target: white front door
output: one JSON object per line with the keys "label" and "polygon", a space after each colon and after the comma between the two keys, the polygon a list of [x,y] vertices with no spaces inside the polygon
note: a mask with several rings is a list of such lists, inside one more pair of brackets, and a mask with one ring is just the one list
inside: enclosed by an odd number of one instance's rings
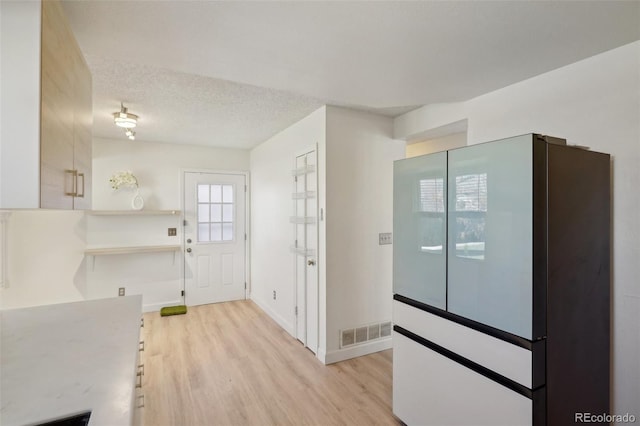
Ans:
{"label": "white front door", "polygon": [[184,172],[184,209],[185,285],[185,304],[190,306],[241,299],[245,299],[246,247],[245,220],[245,208],[246,178],[244,174],[231,174]]}
{"label": "white front door", "polygon": [[318,343],[318,303],[317,234],[317,184],[316,151],[310,151],[297,157],[295,167],[296,172],[294,197],[295,201],[295,212],[296,230],[295,234],[296,270],[296,338],[316,354]]}

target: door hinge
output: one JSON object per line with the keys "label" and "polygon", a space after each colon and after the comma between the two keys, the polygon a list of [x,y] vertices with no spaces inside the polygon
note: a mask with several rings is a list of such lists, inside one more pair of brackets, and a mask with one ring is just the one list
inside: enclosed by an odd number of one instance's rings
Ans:
{"label": "door hinge", "polygon": [[298,246],[298,241],[296,238],[294,245],[295,248],[299,247]]}
{"label": "door hinge", "polygon": [[245,232],[244,236],[244,240],[247,241],[247,235]]}
{"label": "door hinge", "polygon": [[183,289],[181,292],[181,296],[184,297],[185,296],[185,292]]}
{"label": "door hinge", "polygon": [[247,288],[247,284],[245,281],[244,286],[245,291]]}
{"label": "door hinge", "polygon": [[247,191],[247,185],[244,185],[244,190],[246,194]]}
{"label": "door hinge", "polygon": [[296,176],[294,176],[294,181],[297,182],[298,182],[298,177]]}
{"label": "door hinge", "polygon": [[183,220],[183,226],[187,226],[187,220]]}
{"label": "door hinge", "polygon": [[299,307],[295,306],[295,314],[297,317],[298,313],[298,308]]}

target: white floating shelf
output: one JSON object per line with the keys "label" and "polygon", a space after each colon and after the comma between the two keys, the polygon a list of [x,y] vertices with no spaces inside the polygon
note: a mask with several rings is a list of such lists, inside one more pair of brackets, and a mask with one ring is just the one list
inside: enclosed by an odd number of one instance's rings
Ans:
{"label": "white floating shelf", "polygon": [[310,256],[315,256],[315,250],[313,249],[308,249],[300,247],[291,246],[290,248],[292,252],[297,254],[300,255],[309,257]]}
{"label": "white floating shelf", "polygon": [[298,217],[292,216],[294,217],[290,217],[290,222],[296,224],[312,224],[316,223],[316,218],[314,217]]}
{"label": "white floating shelf", "polygon": [[85,249],[84,254],[93,256],[108,255],[130,254],[143,253],[166,252],[173,252],[181,250],[181,245],[157,245],[155,246],[127,246],[113,247],[91,248]]}
{"label": "white floating shelf", "polygon": [[316,192],[314,191],[307,191],[305,192],[293,193],[291,198],[295,200],[300,199],[308,199],[315,198],[316,196]]}
{"label": "white floating shelf", "polygon": [[88,210],[85,212],[89,215],[98,216],[148,216],[171,215],[180,215],[182,211],[178,210]]}
{"label": "white floating shelf", "polygon": [[297,176],[304,175],[310,173],[315,172],[316,168],[316,166],[312,164],[313,165],[309,165],[296,169],[293,170],[292,173],[293,176]]}

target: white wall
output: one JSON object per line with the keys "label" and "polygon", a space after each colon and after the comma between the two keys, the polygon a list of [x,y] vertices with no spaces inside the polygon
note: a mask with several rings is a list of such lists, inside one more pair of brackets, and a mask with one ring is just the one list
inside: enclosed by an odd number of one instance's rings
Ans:
{"label": "white wall", "polygon": [[84,264],[85,233],[84,212],[73,211],[30,210],[28,211],[12,211],[8,221],[8,274],[9,288],[0,289],[0,308],[4,309],[83,300],[86,292],[86,280]]}
{"label": "white wall", "polygon": [[[293,214],[293,202],[291,196],[293,189],[293,178],[291,172],[295,167],[295,157],[318,143],[317,168],[319,185],[318,190],[318,207],[324,209],[325,191],[325,142],[326,108],[322,107],[252,150],[250,155],[251,167],[251,298],[289,333],[295,336],[294,295],[295,282],[294,271],[294,255],[290,250],[294,240],[294,227],[288,220]],[[320,298],[320,318],[319,351],[323,350],[324,322],[324,273],[319,278]],[[322,272],[324,240],[324,222],[318,222],[320,237],[317,263]],[[273,290],[278,296],[273,300]]]}
{"label": "white wall", "polygon": [[[249,167],[249,151],[185,145],[96,138],[93,144],[93,210],[129,210],[134,191],[129,189],[112,190],[108,180],[117,171],[130,170],[138,178],[140,194],[145,198],[145,209],[155,210],[180,210],[182,193],[180,175],[182,169],[204,169],[216,171],[247,171]],[[182,303],[180,293],[183,288],[182,277],[183,256],[181,252],[171,253],[164,252],[129,255],[99,256],[87,262],[87,298],[117,297],[119,287],[124,287],[126,294],[142,294],[144,311],[156,311],[162,307]],[[87,244],[94,247],[98,246],[182,244],[181,216],[88,216],[87,221]],[[177,227],[177,236],[169,237],[166,230],[170,227]]]}
{"label": "white wall", "polygon": [[[180,269],[182,259],[178,252],[175,263],[171,253],[100,257],[83,257],[87,245],[133,244],[180,244],[180,237],[167,237],[166,228],[170,226],[181,229],[178,216],[146,217],[103,217],[85,216],[84,212],[70,211],[31,210],[27,211],[13,211],[8,221],[8,275],[10,288],[0,290],[0,307],[7,308],[67,302],[91,298],[117,296],[117,287],[125,287],[128,294],[144,294],[145,310],[153,309],[175,301],[181,288]],[[249,151],[113,140],[94,140],[93,209],[130,209],[131,192],[123,191],[113,192],[107,181],[114,172],[127,168],[135,172],[141,183],[141,192],[147,197],[145,209],[180,209],[180,183],[179,172],[181,168],[195,168],[221,170],[249,170]]]}
{"label": "white wall", "polygon": [[[532,132],[536,132],[566,138],[569,143],[589,146],[593,150],[611,153],[613,164],[613,245],[612,318],[613,322],[612,413],[623,414],[628,412],[640,417],[640,327],[640,252],[638,244],[640,240],[640,88],[640,41],[630,44],[468,101],[463,107],[468,121],[468,143],[472,144]],[[421,125],[414,123],[411,132],[418,132]],[[422,131],[428,131],[429,123],[425,120]]]}
{"label": "white wall", "polygon": [[40,139],[40,57],[41,5],[40,1],[0,1],[0,208],[37,208],[40,204],[40,159],[39,155]]}
{"label": "white wall", "polygon": [[180,209],[180,170],[185,168],[196,169],[207,169],[223,171],[249,171],[249,151],[243,150],[211,148],[202,146],[131,141],[124,139],[105,139],[95,138],[93,144],[93,210],[114,209],[129,209],[133,193],[129,190],[114,191],[109,184],[109,178],[118,171],[129,170],[137,177],[141,194],[145,200],[145,209]]}
{"label": "white wall", "polygon": [[327,107],[327,142],[326,263],[327,323],[326,330],[327,352],[325,361],[329,363],[389,347],[390,341],[381,345],[340,350],[339,330],[391,320],[392,289],[392,245],[378,245],[378,233],[392,232],[393,182],[393,160],[404,158],[405,142],[393,139],[393,120],[383,116],[336,107]]}
{"label": "white wall", "polygon": [[432,138],[428,140],[412,143],[406,145],[406,158],[418,156],[451,149],[459,148],[467,145],[467,137],[466,132],[461,132],[457,133],[454,133],[437,138]]}

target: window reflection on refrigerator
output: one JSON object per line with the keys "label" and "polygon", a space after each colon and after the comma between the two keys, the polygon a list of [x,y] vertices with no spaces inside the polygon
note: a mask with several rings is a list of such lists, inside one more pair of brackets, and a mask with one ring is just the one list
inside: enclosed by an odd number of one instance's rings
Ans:
{"label": "window reflection on refrigerator", "polygon": [[487,207],[487,173],[477,173],[455,176],[455,253],[456,257],[478,260],[485,260],[485,231]]}
{"label": "window reflection on refrigerator", "polygon": [[444,195],[444,178],[440,177],[434,178],[423,178],[418,181],[418,193],[416,210],[420,213],[420,251],[424,253],[441,254],[443,253],[444,240],[445,236],[444,227],[445,202]]}

